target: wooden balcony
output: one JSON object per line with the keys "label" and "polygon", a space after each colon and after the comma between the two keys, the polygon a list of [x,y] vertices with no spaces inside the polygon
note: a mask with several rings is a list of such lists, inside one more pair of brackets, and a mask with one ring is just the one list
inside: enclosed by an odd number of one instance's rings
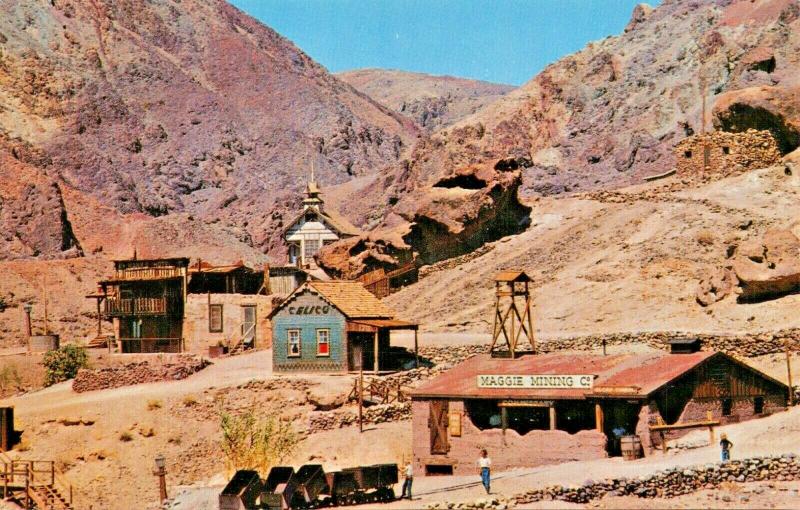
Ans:
{"label": "wooden balcony", "polygon": [[183,267],[130,267],[123,269],[117,269],[115,273],[115,281],[141,281],[154,280],[177,279],[184,278],[185,272]]}
{"label": "wooden balcony", "polygon": [[176,309],[175,302],[166,298],[163,297],[159,298],[130,298],[126,299],[110,298],[105,301],[105,315],[113,317],[118,316],[162,315],[167,315],[169,311]]}

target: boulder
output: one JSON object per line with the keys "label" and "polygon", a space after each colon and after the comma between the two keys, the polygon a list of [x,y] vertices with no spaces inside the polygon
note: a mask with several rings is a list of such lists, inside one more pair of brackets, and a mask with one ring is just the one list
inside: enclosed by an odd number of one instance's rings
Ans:
{"label": "boulder", "polygon": [[766,299],[781,296],[800,289],[800,240],[792,230],[786,229],[779,229],[766,232],[762,239],[744,242],[738,249],[732,264],[733,273],[738,280],[741,290],[740,301],[748,301]]}
{"label": "boulder", "polygon": [[703,306],[708,306],[723,299],[735,291],[738,281],[737,277],[731,268],[723,268],[711,274],[705,279],[701,280],[696,293],[696,301]]}

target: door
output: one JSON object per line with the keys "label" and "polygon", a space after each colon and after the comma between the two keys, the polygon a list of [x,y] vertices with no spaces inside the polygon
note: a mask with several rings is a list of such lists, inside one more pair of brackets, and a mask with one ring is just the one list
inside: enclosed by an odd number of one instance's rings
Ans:
{"label": "door", "polygon": [[350,333],[348,339],[348,358],[349,370],[354,371],[362,370],[363,350],[361,339],[357,335]]}
{"label": "door", "polygon": [[252,347],[255,345],[256,335],[256,307],[253,305],[242,305],[242,341],[245,346]]}
{"label": "door", "polygon": [[449,401],[441,399],[439,400],[430,400],[429,424],[430,434],[430,450],[431,454],[446,454],[449,450],[448,432],[449,420]]}

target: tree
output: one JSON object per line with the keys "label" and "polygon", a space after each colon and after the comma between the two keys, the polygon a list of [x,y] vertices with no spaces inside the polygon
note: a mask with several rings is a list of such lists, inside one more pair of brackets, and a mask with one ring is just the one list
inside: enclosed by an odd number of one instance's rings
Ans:
{"label": "tree", "polygon": [[88,365],[88,356],[85,348],[73,345],[65,345],[56,350],[52,350],[45,353],[42,362],[46,370],[44,385],[48,386],[74,378],[80,368],[86,368]]}
{"label": "tree", "polygon": [[299,440],[291,425],[288,421],[271,417],[257,418],[255,406],[240,414],[234,415],[224,411],[219,412],[221,422],[222,440],[221,446],[227,460],[227,466],[232,471],[243,469],[252,469],[266,475],[270,468],[280,463],[293,453]]}

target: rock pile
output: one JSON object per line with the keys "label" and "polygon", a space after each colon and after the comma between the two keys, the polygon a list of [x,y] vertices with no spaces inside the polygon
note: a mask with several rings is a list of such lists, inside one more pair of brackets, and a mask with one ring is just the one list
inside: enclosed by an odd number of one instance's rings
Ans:
{"label": "rock pile", "polygon": [[514,508],[517,504],[514,499],[500,498],[494,497],[492,498],[480,498],[470,502],[450,503],[437,502],[429,504],[425,507],[430,510],[448,510],[452,509],[463,510],[477,510],[481,509],[494,510],[504,510]]}
{"label": "rock pile", "polygon": [[527,504],[544,500],[553,500],[584,504],[607,495],[623,496],[634,495],[643,498],[670,498],[705,489],[714,489],[727,482],[788,481],[800,479],[800,460],[792,453],[778,456],[759,457],[722,463],[671,469],[636,478],[616,478],[598,482],[588,480],[580,487],[553,486],[532,490],[513,498],[519,504]]}
{"label": "rock pile", "polygon": [[472,356],[488,352],[490,346],[481,344],[482,345],[464,345],[442,346],[430,346],[420,347],[419,352],[421,357],[429,361],[437,368],[444,366],[448,368]]}
{"label": "rock pile", "polygon": [[[311,434],[326,430],[331,430],[353,425],[358,424],[358,418],[357,411],[350,409],[345,410],[314,412],[309,414],[308,433]],[[411,404],[409,400],[405,402],[397,402],[372,406],[364,409],[364,423],[370,423],[375,424],[396,421],[411,420]]]}
{"label": "rock pile", "polygon": [[97,369],[80,369],[74,379],[72,387],[74,391],[79,393],[89,391],[114,388],[131,385],[162,381],[179,380],[184,379],[208,366],[209,362],[201,357],[191,356],[179,356],[173,361],[164,363],[145,361],[130,363],[122,366]]}

